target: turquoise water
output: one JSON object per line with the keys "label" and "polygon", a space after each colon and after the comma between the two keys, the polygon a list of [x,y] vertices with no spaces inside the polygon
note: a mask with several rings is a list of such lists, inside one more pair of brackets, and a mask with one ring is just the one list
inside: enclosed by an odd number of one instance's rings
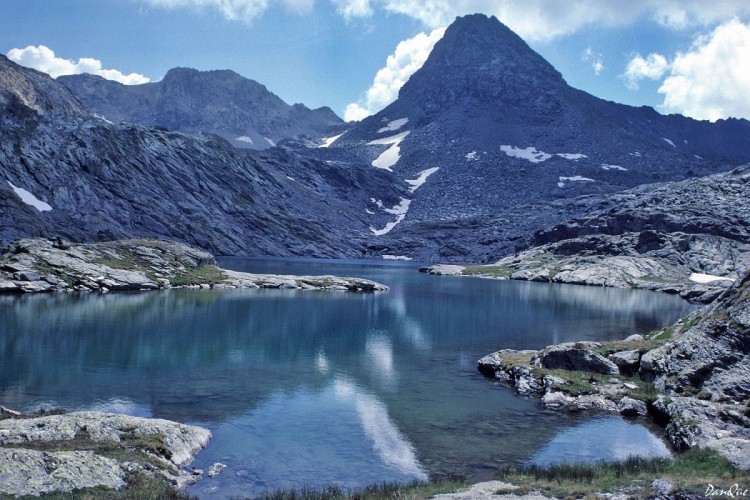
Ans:
{"label": "turquoise water", "polygon": [[572,415],[552,412],[482,377],[476,370],[476,360],[499,348],[537,348],[562,341],[618,339],[659,328],[688,313],[693,307],[677,298],[641,291],[420,275],[412,263],[348,262],[224,259],[221,265],[239,270],[304,274],[333,274],[368,277],[392,286],[390,292],[373,294],[271,290],[188,290],[127,294],[0,297],[0,402],[10,408],[35,409],[41,406],[107,410],[205,425],[215,436],[193,465],[204,469],[216,461],[229,465],[219,476],[202,480],[189,491],[205,499],[256,495],[270,489],[331,484],[355,489],[374,482],[423,480],[430,476],[460,474],[473,481],[489,479],[498,467],[522,463],[620,458],[624,450],[656,455],[669,453],[660,438],[642,423],[593,414]]}

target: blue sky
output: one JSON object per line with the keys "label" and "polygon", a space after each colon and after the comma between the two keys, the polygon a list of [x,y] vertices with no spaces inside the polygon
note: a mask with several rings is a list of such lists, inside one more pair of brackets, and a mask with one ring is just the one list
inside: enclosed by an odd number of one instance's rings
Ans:
{"label": "blue sky", "polygon": [[311,107],[329,105],[340,115],[356,119],[376,111],[396,96],[399,86],[422,62],[446,25],[456,16],[474,12],[496,15],[553,64],[571,85],[606,99],[633,105],[650,105],[665,113],[679,112],[705,120],[733,116],[750,118],[750,3],[746,0],[631,0],[627,3],[616,0],[119,0],[0,0],[0,51],[20,63],[55,74],[86,71],[130,83],[159,80],[171,67],[184,66],[200,69],[232,69],[263,84],[289,103],[302,102]]}

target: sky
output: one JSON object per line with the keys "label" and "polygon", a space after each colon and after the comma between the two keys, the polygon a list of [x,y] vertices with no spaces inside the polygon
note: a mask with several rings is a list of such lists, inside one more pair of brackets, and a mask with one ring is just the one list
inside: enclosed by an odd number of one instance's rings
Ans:
{"label": "sky", "polygon": [[347,120],[358,120],[383,108],[397,97],[400,86],[422,65],[432,47],[455,17],[477,12],[498,17],[559,70],[570,85],[607,100],[638,106],[648,104],[662,113],[678,113],[711,121],[731,117],[750,118],[750,0],[454,0],[0,0],[0,52],[19,63],[56,76],[83,72],[94,73],[128,85],[159,81],[172,67],[192,67],[200,70],[229,69],[259,82],[290,104],[300,102],[312,108],[328,106]]}

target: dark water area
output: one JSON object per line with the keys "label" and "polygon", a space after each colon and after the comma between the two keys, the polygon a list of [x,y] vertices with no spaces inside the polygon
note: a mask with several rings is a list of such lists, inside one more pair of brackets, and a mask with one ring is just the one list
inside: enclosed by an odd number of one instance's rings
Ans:
{"label": "dark water area", "polygon": [[669,453],[658,432],[642,422],[595,414],[572,415],[545,410],[538,402],[522,398],[477,373],[476,362],[481,356],[502,348],[538,348],[565,341],[618,339],[658,329],[689,313],[694,307],[676,297],[642,291],[420,275],[414,263],[358,261],[222,259],[221,266],[242,271],[289,274],[331,274],[371,278],[391,286],[391,292],[368,294],[283,290],[174,290],[162,292],[75,295],[0,296],[0,405],[29,411],[44,406],[112,411],[197,424],[210,428],[215,436],[193,465],[204,469],[216,461],[229,465],[219,476],[202,480],[188,492],[206,498],[251,497],[270,489],[333,484],[357,489],[373,482],[419,480],[456,473],[473,481],[490,479],[498,467],[528,463],[624,458],[627,454],[663,455]]}

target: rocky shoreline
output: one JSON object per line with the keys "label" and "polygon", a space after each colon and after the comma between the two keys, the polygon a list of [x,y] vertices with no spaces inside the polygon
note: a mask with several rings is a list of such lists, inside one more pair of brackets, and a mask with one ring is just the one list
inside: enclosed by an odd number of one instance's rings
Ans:
{"label": "rocky shoreline", "polygon": [[671,326],[648,337],[634,336],[619,342],[582,342],[554,345],[538,351],[501,350],[479,360],[478,369],[486,376],[508,385],[521,395],[539,398],[546,407],[554,410],[615,412],[627,416],[647,416],[665,427],[665,434],[675,449],[708,448],[715,450],[740,470],[750,470],[750,328],[750,273],[746,273],[714,302]]}
{"label": "rocky shoreline", "polygon": [[157,240],[126,240],[98,243],[69,243],[61,239],[35,239],[18,240],[10,244],[0,255],[0,293],[81,292],[102,292],[132,290],[155,290],[177,288],[265,288],[364,292],[387,291],[387,286],[365,279],[328,276],[287,276],[243,273],[219,268],[211,254],[180,243]]}
{"label": "rocky shoreline", "polygon": [[712,302],[729,286],[734,282],[735,278],[694,273],[678,268],[662,260],[654,257],[589,255],[560,256],[551,251],[549,245],[521,252],[518,256],[511,256],[489,265],[455,265],[441,264],[420,268],[420,272],[435,275],[465,276],[494,279],[510,279],[514,280],[622,288],[641,289],[677,295],[693,303],[706,304]]}
{"label": "rocky shoreline", "polygon": [[202,428],[161,419],[148,419],[108,413],[88,411],[28,417],[4,408],[0,414],[0,494],[19,496],[78,491],[92,488],[121,489],[140,476],[167,483],[169,488],[181,489],[202,478],[202,471],[184,469],[208,443],[212,432]]}

